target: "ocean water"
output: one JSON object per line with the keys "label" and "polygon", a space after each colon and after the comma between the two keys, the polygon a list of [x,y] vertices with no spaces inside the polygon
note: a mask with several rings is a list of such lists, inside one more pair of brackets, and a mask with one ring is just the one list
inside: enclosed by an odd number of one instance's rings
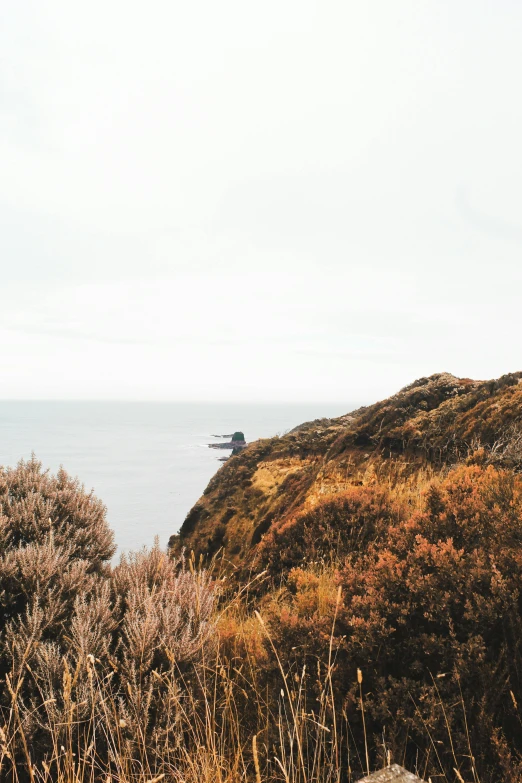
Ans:
{"label": "ocean water", "polygon": [[29,459],[32,453],[53,473],[62,465],[70,475],[77,476],[88,490],[92,489],[106,505],[108,522],[114,531],[119,552],[151,545],[157,535],[162,546],[166,546],[170,535],[178,531],[187,513],[201,495],[211,477],[223,465],[217,458],[230,453],[209,449],[206,444],[217,441],[212,436],[244,431],[247,442],[283,433],[301,423],[317,418],[339,416],[355,408],[357,404],[303,404],[289,405],[120,402],[0,401],[0,466],[14,465],[21,459]]}

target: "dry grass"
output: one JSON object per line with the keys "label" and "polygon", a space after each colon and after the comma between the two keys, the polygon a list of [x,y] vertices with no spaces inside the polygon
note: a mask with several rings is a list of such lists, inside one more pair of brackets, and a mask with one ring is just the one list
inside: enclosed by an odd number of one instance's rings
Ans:
{"label": "dry grass", "polygon": [[[331,618],[331,630],[326,658],[298,667],[285,665],[266,620],[248,594],[262,575],[215,610],[216,644],[202,646],[189,665],[180,665],[167,647],[163,651],[170,664],[151,669],[149,678],[140,679],[113,663],[103,662],[89,653],[79,656],[73,668],[65,655],[62,659],[59,686],[51,696],[30,664],[31,650],[5,680],[9,697],[0,713],[0,780],[22,783],[185,783],[353,783],[370,769],[369,745],[375,746],[375,739],[366,735],[364,677],[359,669],[356,676],[357,703],[347,706],[336,692],[337,643],[334,632],[343,594],[336,584],[332,567],[317,568],[310,591],[312,604]],[[468,780],[463,777],[466,761],[456,755],[442,697],[435,679],[432,684],[448,729],[447,737],[435,735],[429,721],[422,716],[422,704],[415,704],[432,750],[418,759],[415,772],[440,781]],[[372,753],[373,763],[380,767],[403,758],[391,758],[389,742],[383,733],[381,754]],[[35,723],[44,729],[48,739],[46,748],[32,746],[32,734]],[[40,697],[29,706],[24,698],[29,680],[40,690]],[[270,655],[275,664],[272,677],[262,682],[259,673]],[[451,751],[452,766],[446,769],[438,751],[444,746]],[[472,763],[473,783],[481,783]],[[504,777],[512,783],[518,783],[518,777]],[[311,679],[316,683],[312,692],[309,685]],[[470,744],[468,758],[473,758]]]}
{"label": "dry grass", "polygon": [[[307,704],[304,669],[298,674],[284,671],[264,620],[259,613],[245,622],[256,624],[242,630],[248,636],[266,640],[279,662],[278,695],[261,693],[247,677],[248,665],[238,669],[217,648],[209,658],[205,655],[188,671],[183,672],[173,659],[169,668],[151,672],[163,699],[162,731],[154,731],[155,716],[142,705],[152,702],[148,686],[141,688],[132,677],[121,676],[117,685],[113,666],[106,666],[89,654],[79,658],[73,671],[63,658],[61,686],[52,699],[42,691],[39,703],[34,705],[31,720],[45,727],[49,739],[46,751],[35,756],[28,728],[28,712],[22,696],[26,679],[37,678],[25,659],[17,679],[6,678],[11,702],[2,711],[3,724],[0,730],[0,777],[18,783],[95,783],[159,783],[160,779],[181,783],[234,783],[256,779],[257,783],[283,780],[288,783],[327,783],[341,780],[341,727],[335,711],[331,676],[334,663],[333,646],[325,669],[318,665],[318,674],[322,674],[322,688],[316,705]],[[245,723],[245,696],[252,700],[249,709],[256,720]],[[82,710],[81,698],[89,702],[89,711]],[[237,617],[237,607],[228,606],[224,610],[225,616],[232,608]],[[215,622],[225,624],[223,613]],[[62,707],[58,715],[55,706],[58,701]]]}
{"label": "dry grass", "polygon": [[[519,685],[521,625],[518,609],[522,515],[522,486],[518,478],[477,467],[462,469],[428,492],[429,475],[420,474],[403,490],[399,476],[376,476],[368,465],[362,485],[295,520],[286,538],[274,539],[272,556],[287,547],[290,565],[257,573],[251,581],[227,579],[216,558],[206,571],[189,558],[172,559],[157,547],[127,557],[115,568],[108,564],[111,548],[102,507],[75,484],[42,476],[35,462],[4,475],[3,544],[0,557],[0,780],[15,783],[197,783],[352,783],[372,768],[401,761],[426,779],[480,783],[521,783]],[[469,629],[469,639],[450,636],[441,599],[451,592],[455,629]],[[89,520],[108,546],[92,550],[80,534]],[[436,654],[441,662],[430,683],[417,663],[423,659],[431,673]],[[503,619],[504,637],[498,633],[497,617]],[[479,634],[493,631],[480,647]],[[488,555],[477,554],[477,541]],[[425,510],[410,516],[419,503]],[[467,599],[479,595],[476,606]]]}
{"label": "dry grass", "polygon": [[310,460],[294,458],[280,459],[272,460],[260,463],[252,476],[252,485],[263,492],[264,496],[269,497],[277,493],[278,489],[288,475],[293,473],[297,473],[305,467],[310,464]]}
{"label": "dry grass", "polygon": [[[171,655],[169,666],[152,670],[153,686],[125,674],[87,654],[78,659],[73,670],[63,657],[60,686],[51,698],[43,690],[30,718],[23,697],[26,680],[36,676],[26,660],[16,679],[6,678],[10,702],[3,708],[0,730],[0,780],[24,783],[194,783],[352,783],[370,770],[369,739],[365,731],[363,673],[357,669],[358,704],[349,709],[335,692],[336,644],[334,629],[342,598],[340,587],[331,595],[335,585],[332,569],[324,568],[317,571],[315,604],[325,600],[330,608],[331,628],[327,657],[308,670],[308,666],[286,668],[264,617],[256,610],[249,612],[248,589],[228,600],[214,616],[219,642],[194,658],[192,667],[180,667]],[[431,767],[434,780],[447,781],[462,780],[462,762],[454,754],[450,730],[443,743],[452,748],[455,767],[445,770],[436,750],[443,744],[426,723],[426,734],[436,753],[419,759],[415,771],[425,775]],[[36,720],[47,732],[48,746],[45,752],[34,752],[28,727]],[[267,661],[267,647],[277,665],[269,688],[257,679],[261,660]],[[377,766],[385,766],[393,760],[384,734]],[[312,677],[316,685],[313,699],[307,684]],[[159,695],[162,711],[161,720],[154,708]],[[225,649],[233,641],[237,655]],[[474,770],[473,783],[481,783]]]}

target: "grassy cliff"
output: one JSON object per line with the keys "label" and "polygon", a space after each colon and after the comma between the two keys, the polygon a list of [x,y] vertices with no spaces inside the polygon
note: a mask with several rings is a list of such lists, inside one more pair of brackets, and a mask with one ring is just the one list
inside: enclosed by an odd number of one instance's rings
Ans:
{"label": "grassy cliff", "polygon": [[364,486],[376,481],[384,481],[404,493],[413,493],[441,469],[470,459],[517,469],[522,463],[522,371],[491,381],[472,381],[444,373],[417,380],[390,398],[335,419],[321,419],[301,425],[284,436],[257,441],[231,459],[219,470],[187,517],[178,535],[171,536],[170,545],[174,553],[184,547],[198,554],[213,554],[219,550],[235,565],[249,565],[264,535],[293,515],[312,508],[327,497],[356,486]]}
{"label": "grassy cliff", "polygon": [[[300,707],[291,718],[303,717],[302,739],[317,751],[317,733],[341,754],[335,768],[344,780],[364,767],[362,748],[375,768],[390,755],[428,779],[519,782],[522,778],[522,675],[522,372],[491,381],[475,381],[442,374],[420,379],[388,399],[338,418],[305,423],[286,435],[253,443],[219,470],[171,543],[172,554],[185,548],[197,555],[212,555],[231,608],[220,618],[217,629],[221,654],[238,677],[237,686],[246,692],[241,714],[247,723],[252,717],[249,705],[265,703],[274,716],[292,702]],[[267,756],[276,736],[269,721],[263,730],[258,722],[250,730],[263,732]],[[283,676],[284,689],[274,702],[273,696]],[[247,673],[253,689],[244,686]]]}

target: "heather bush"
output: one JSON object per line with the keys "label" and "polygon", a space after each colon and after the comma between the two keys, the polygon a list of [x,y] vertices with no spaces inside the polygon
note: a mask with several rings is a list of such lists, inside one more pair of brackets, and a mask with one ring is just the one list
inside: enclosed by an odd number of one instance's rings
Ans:
{"label": "heather bush", "polygon": [[110,560],[115,551],[113,535],[107,524],[105,506],[91,493],[86,492],[77,479],[71,479],[62,468],[55,477],[42,469],[42,465],[34,457],[27,462],[21,461],[16,468],[0,468],[0,551],[3,552],[28,545],[42,545],[50,538],[56,547],[64,548],[69,554],[70,559],[86,561],[89,572],[102,571],[104,563]]}
{"label": "heather bush", "polygon": [[[273,645],[284,668],[297,671],[306,663],[310,673],[305,680],[310,703],[319,696],[315,664],[325,666],[333,654],[332,680],[336,697],[331,711],[351,717],[350,732],[359,748],[364,746],[357,668],[364,670],[363,691],[372,765],[382,761],[383,735],[388,750],[411,767],[423,760],[425,774],[444,775],[454,767],[471,777],[480,774],[482,781],[497,780],[498,766],[503,765],[503,780],[516,780],[522,745],[518,707],[522,695],[520,646],[522,638],[520,588],[522,581],[522,481],[512,473],[472,466],[457,468],[445,478],[435,481],[426,493],[422,510],[412,514],[397,510],[386,491],[377,487],[352,492],[325,502],[276,529],[261,549],[266,566],[281,565],[277,581],[263,598],[262,611],[270,630]],[[335,542],[336,556],[328,561],[315,558],[324,542]],[[259,662],[269,683],[280,665],[273,655],[268,663]],[[341,590],[341,601],[336,603],[336,588]]]}
{"label": "heather bush", "polygon": [[96,590],[97,582],[108,575],[108,562],[115,550],[112,533],[107,525],[104,505],[61,469],[56,477],[43,470],[40,463],[33,458],[28,462],[21,462],[16,468],[0,470],[0,674],[20,677],[26,665],[34,662],[46,645],[63,644],[66,631],[80,596],[86,599]]}
{"label": "heather bush", "polygon": [[311,509],[290,517],[271,527],[261,544],[258,555],[260,564],[275,575],[307,562],[321,561],[336,562],[345,554],[364,551],[370,542],[382,539],[387,533],[390,526],[404,516],[404,507],[392,499],[388,490],[378,485],[362,487],[357,486],[321,501]]}
{"label": "heather bush", "polygon": [[112,585],[118,600],[120,639],[119,654],[128,671],[139,663],[140,672],[167,666],[173,662],[178,665],[197,659],[204,649],[208,651],[213,635],[212,614],[215,607],[215,591],[209,575],[205,570],[196,571],[193,567],[189,568],[184,557],[177,559],[170,558],[156,544],[152,549],[124,555],[112,575]]}
{"label": "heather bush", "polygon": [[50,757],[74,735],[80,745],[88,736],[92,751],[105,764],[122,754],[145,765],[162,749],[180,713],[181,692],[192,672],[212,650],[215,589],[207,573],[190,567],[183,558],[171,559],[155,545],[151,550],[125,556],[115,568],[109,561],[114,552],[113,537],[106,521],[104,505],[62,470],[52,477],[35,459],[1,471],[0,485],[0,675],[6,684],[0,698],[6,730],[18,724],[7,756],[31,777],[31,764]]}

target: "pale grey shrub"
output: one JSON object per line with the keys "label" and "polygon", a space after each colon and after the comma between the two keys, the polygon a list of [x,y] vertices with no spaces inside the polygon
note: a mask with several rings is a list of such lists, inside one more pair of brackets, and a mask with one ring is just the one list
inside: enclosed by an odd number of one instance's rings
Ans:
{"label": "pale grey shrub", "polygon": [[[16,714],[22,723],[15,736],[25,736],[35,758],[46,758],[51,744],[70,739],[73,725],[91,737],[97,755],[118,758],[115,741],[125,744],[125,753],[132,758],[180,742],[176,731],[180,707],[188,691],[190,676],[213,649],[216,590],[208,572],[191,569],[183,557],[173,561],[156,544],[151,550],[125,555],[117,567],[109,565],[115,548],[103,504],[62,470],[53,477],[34,459],[10,469],[0,469],[0,679],[9,687],[0,689],[0,704],[6,727]],[[13,749],[19,754],[26,752],[16,739]]]}
{"label": "pale grey shrub", "polygon": [[196,572],[187,568],[186,558],[173,559],[160,549],[157,541],[152,549],[124,556],[113,574],[113,584],[122,601],[121,643],[121,653],[126,664],[134,663],[143,671],[147,670],[155,659],[158,666],[162,661],[179,664],[189,660],[194,660],[211,641],[213,627],[211,621],[215,600],[215,593],[210,575],[205,571]]}
{"label": "pale grey shrub", "polygon": [[43,469],[41,463],[34,458],[26,462],[22,461],[14,468],[0,468],[0,546],[3,550],[31,544],[42,544],[51,535],[56,546],[66,548],[71,558],[84,560],[89,563],[90,570],[100,570],[115,552],[114,537],[107,523],[105,505],[92,494],[86,491],[77,479],[73,479],[61,468],[55,477]]}

